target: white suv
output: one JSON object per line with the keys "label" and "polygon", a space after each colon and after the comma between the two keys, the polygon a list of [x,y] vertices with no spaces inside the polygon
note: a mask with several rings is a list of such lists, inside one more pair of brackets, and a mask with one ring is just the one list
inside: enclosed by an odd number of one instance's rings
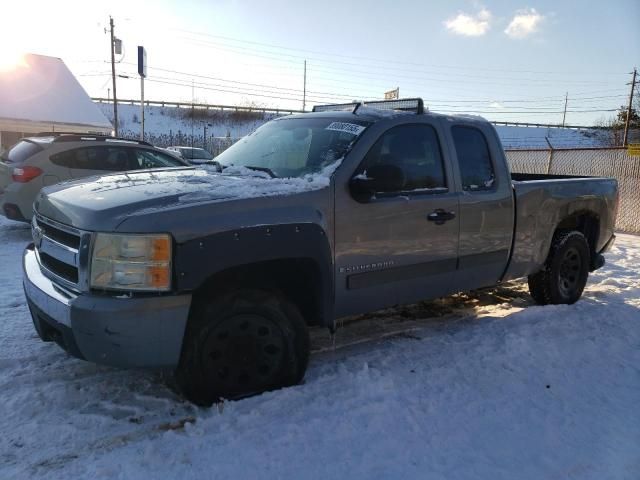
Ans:
{"label": "white suv", "polygon": [[41,188],[67,180],[122,171],[133,170],[188,166],[188,163],[146,142],[85,134],[43,134],[23,139],[0,156],[0,212],[9,219],[21,221],[30,221],[32,214],[32,205]]}

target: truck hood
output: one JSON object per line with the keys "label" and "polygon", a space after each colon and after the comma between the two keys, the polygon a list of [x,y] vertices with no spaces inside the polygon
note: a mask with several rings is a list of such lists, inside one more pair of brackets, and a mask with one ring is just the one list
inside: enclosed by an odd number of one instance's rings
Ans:
{"label": "truck hood", "polygon": [[196,204],[223,202],[252,198],[291,195],[327,187],[330,181],[330,175],[335,168],[299,178],[271,178],[268,174],[241,167],[230,167],[219,173],[212,168],[176,168],[127,172],[68,182],[44,188],[39,194],[34,204],[35,211],[46,217],[81,229],[109,231],[114,229],[128,217],[173,209],[181,209]]}

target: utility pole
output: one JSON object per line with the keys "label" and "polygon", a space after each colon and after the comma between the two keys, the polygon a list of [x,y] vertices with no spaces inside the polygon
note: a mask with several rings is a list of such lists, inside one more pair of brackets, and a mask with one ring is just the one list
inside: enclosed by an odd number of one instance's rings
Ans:
{"label": "utility pole", "polygon": [[625,125],[623,140],[623,147],[628,145],[628,133],[629,127],[632,108],[632,104],[637,73],[637,68],[634,68],[632,80],[631,84],[631,88],[628,106],[626,118]]}
{"label": "utility pole", "polygon": [[110,33],[111,65],[112,73],[113,95],[114,126],[114,131],[116,138],[118,135],[118,120],[117,101],[116,84],[115,61],[115,51],[114,22],[112,17],[110,15]]}
{"label": "utility pole", "polygon": [[138,72],[140,77],[141,83],[141,126],[140,139],[144,142],[145,130],[145,111],[144,88],[144,80],[147,75],[147,64],[146,51],[143,46],[138,46]]}
{"label": "utility pole", "polygon": [[303,92],[303,99],[302,110],[305,111],[306,101],[306,59],[304,62],[304,73]]}
{"label": "utility pole", "polygon": [[145,129],[145,115],[144,92],[144,77],[142,76],[140,77],[141,83],[141,125],[140,140],[144,141]]}
{"label": "utility pole", "polygon": [[566,113],[567,109],[568,97],[568,92],[566,92],[565,99],[564,110],[562,123],[562,127],[566,126],[565,125]]}

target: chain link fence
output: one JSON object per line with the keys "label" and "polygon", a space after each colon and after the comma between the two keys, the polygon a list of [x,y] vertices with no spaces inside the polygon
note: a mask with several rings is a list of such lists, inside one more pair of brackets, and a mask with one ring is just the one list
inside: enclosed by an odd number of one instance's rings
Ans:
{"label": "chain link fence", "polygon": [[640,233],[640,157],[631,157],[626,148],[586,148],[580,149],[514,150],[507,150],[506,155],[512,171],[520,173],[556,174],[612,177],[617,179],[620,196],[618,214],[616,221],[616,229],[623,232]]}

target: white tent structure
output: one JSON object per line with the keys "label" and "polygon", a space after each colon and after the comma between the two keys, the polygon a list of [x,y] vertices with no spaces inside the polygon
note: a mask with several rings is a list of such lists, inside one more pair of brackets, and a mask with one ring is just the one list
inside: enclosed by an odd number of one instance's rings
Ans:
{"label": "white tent structure", "polygon": [[53,57],[31,54],[25,54],[13,67],[0,69],[0,151],[15,143],[21,138],[30,134],[42,132],[70,132],[111,134],[113,127],[101,111],[93,102],[61,59]]}

